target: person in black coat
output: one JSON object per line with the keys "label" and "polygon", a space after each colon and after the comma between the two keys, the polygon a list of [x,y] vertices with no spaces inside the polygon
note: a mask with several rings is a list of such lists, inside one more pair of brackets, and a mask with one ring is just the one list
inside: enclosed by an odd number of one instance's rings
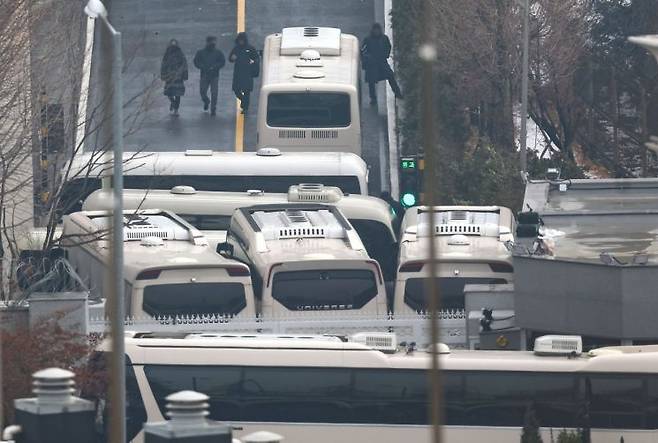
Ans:
{"label": "person in black coat", "polygon": [[364,39],[361,49],[362,61],[362,67],[365,71],[365,79],[369,86],[369,90],[371,105],[377,105],[376,85],[379,81],[386,80],[388,81],[397,99],[402,99],[402,93],[396,81],[393,71],[388,62],[391,51],[391,44],[389,38],[382,32],[382,28],[379,23],[375,23],[372,27],[369,36]]}
{"label": "person in black coat", "polygon": [[184,83],[188,78],[188,67],[187,60],[183,52],[179,46],[177,40],[171,39],[162,60],[161,67],[161,80],[165,82],[164,89],[164,95],[168,97],[170,101],[170,110],[177,116],[180,103],[180,99],[185,93],[185,87]]}
{"label": "person in black coat", "polygon": [[234,47],[231,51],[229,57],[229,61],[235,64],[233,75],[232,88],[236,96],[241,101],[241,108],[243,115],[248,112],[250,98],[250,94],[253,89],[253,78],[258,76],[260,67],[259,55],[256,49],[248,43],[247,33],[241,31],[237,36]]}
{"label": "person in black coat", "polygon": [[[219,71],[225,64],[225,58],[223,52],[216,48],[217,38],[213,36],[206,37],[206,46],[202,49],[198,50],[194,58],[194,64],[200,71],[200,93],[204,106],[204,111],[208,110],[209,104],[212,117],[216,114],[218,93]],[[211,91],[211,99],[209,99],[207,93],[209,87]]]}

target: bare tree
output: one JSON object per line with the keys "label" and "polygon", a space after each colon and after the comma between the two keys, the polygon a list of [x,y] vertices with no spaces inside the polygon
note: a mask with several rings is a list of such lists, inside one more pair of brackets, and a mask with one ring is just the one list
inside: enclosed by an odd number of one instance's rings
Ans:
{"label": "bare tree", "polygon": [[576,141],[579,128],[584,121],[585,115],[582,98],[576,78],[581,71],[586,50],[586,3],[582,1],[558,2],[551,0],[541,0],[534,3],[532,10],[534,27],[531,57],[531,81],[532,93],[530,103],[530,115],[546,137],[561,153],[566,158],[573,159],[572,145]]}
{"label": "bare tree", "polygon": [[[110,148],[105,129],[112,117],[108,110],[112,92],[97,86],[105,80],[102,75],[90,76],[93,24],[83,13],[84,0],[64,2],[48,0],[0,0],[0,81],[0,256],[2,260],[2,284],[0,288],[0,299],[6,300],[19,290],[15,280],[15,266],[31,251],[30,266],[49,266],[48,258],[58,244],[58,227],[62,214],[68,212],[93,189],[84,186],[111,169],[111,160],[105,155]],[[125,117],[125,135],[137,132],[142,116],[151,105],[155,80],[153,84],[147,85],[134,96],[124,98],[124,106],[130,110]],[[87,154],[88,162],[81,168],[73,168],[72,160],[83,153]],[[134,47],[126,59],[127,66],[137,52]],[[82,186],[72,190],[68,183],[77,180]],[[101,75],[108,68],[99,66]],[[137,158],[140,154],[136,152],[131,158]],[[49,118],[53,110],[56,118]]]}

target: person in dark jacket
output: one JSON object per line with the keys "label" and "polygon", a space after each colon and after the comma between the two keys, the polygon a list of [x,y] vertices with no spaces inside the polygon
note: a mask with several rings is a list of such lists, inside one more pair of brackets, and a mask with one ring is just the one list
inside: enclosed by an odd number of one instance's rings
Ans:
{"label": "person in dark jacket", "polygon": [[393,198],[389,191],[383,191],[380,195],[381,199],[388,203],[398,219],[400,222],[405,213],[404,207],[397,201]]}
{"label": "person in dark jacket", "polygon": [[235,64],[233,75],[232,88],[237,98],[240,100],[242,113],[247,114],[250,100],[250,94],[253,89],[253,78],[258,76],[260,67],[259,55],[256,49],[248,43],[247,33],[241,31],[237,36],[234,47],[231,51],[229,57],[229,61]]}
{"label": "person in dark jacket", "polygon": [[165,82],[164,89],[164,95],[168,97],[170,101],[170,111],[177,115],[180,104],[180,99],[185,93],[185,87],[184,83],[188,78],[188,67],[187,60],[183,52],[179,46],[177,40],[171,39],[162,60],[161,67],[161,80]]}
{"label": "person in dark jacket", "polygon": [[[218,93],[219,71],[225,64],[225,57],[221,50],[216,48],[217,38],[213,36],[206,37],[206,46],[202,49],[198,50],[194,58],[194,64],[200,71],[200,93],[204,106],[204,111],[208,110],[210,104],[210,111],[212,116],[216,115]],[[211,91],[211,99],[209,99],[207,93],[209,87]]]}
{"label": "person in dark jacket", "polygon": [[369,36],[364,39],[361,49],[362,61],[362,67],[365,71],[365,79],[368,84],[371,105],[377,105],[376,85],[379,81],[386,80],[388,81],[394,93],[396,98],[401,99],[403,96],[395,78],[394,73],[388,62],[391,51],[391,44],[389,39],[383,32],[380,23],[375,23],[372,27]]}

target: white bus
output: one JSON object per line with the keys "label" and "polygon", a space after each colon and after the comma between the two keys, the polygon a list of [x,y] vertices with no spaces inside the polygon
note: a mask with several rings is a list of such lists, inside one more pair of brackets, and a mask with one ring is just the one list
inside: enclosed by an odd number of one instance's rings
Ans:
{"label": "white bus", "polygon": [[513,282],[513,271],[512,256],[504,243],[513,239],[514,225],[514,216],[508,208],[496,206],[440,206],[434,208],[435,226],[429,228],[429,207],[419,206],[407,209],[401,227],[400,248],[395,289],[395,311],[401,313],[419,312],[428,310],[428,304],[425,298],[425,283],[429,275],[429,242],[434,241],[436,247],[438,263],[438,283],[443,309],[464,309],[464,286],[468,284],[504,284]]}
{"label": "white bus", "polygon": [[255,292],[262,297],[261,313],[266,317],[322,311],[323,317],[347,311],[384,315],[388,310],[383,277],[379,264],[369,257],[358,235],[336,206],[308,204],[281,204],[253,206],[236,210],[232,218],[226,243],[218,245],[218,252],[246,263],[251,267]]}
{"label": "white bus", "polygon": [[[124,208],[129,209],[165,209],[175,213],[203,232],[210,241],[225,241],[225,233],[229,228],[231,217],[237,208],[263,204],[311,202],[334,205],[338,207],[358,233],[369,255],[380,263],[387,279],[393,279],[395,275],[397,248],[396,234],[398,225],[398,219],[387,203],[379,198],[355,194],[345,195],[339,188],[308,183],[291,186],[287,194],[263,192],[258,190],[251,190],[246,192],[199,191],[189,186],[180,186],[167,190],[125,190],[124,195]],[[111,208],[111,193],[98,190],[91,194],[83,203],[83,210],[105,210]]]}
{"label": "white bus", "polygon": [[[282,153],[276,149],[261,149],[257,152],[215,152],[211,150],[190,150],[183,152],[156,152],[124,153],[124,187],[128,189],[161,189],[168,190],[179,185],[193,186],[196,190],[213,191],[243,191],[258,189],[268,192],[287,192],[290,186],[307,182],[339,187],[344,193],[368,195],[368,168],[362,159],[350,153],[326,153],[308,152]],[[111,176],[111,165],[103,161],[102,155],[86,153],[75,158],[70,165],[69,179],[62,191],[61,210],[63,214],[79,211],[84,200],[91,192],[101,188],[101,178]]]}
{"label": "white bus", "polygon": [[[124,233],[124,259],[126,314],[134,316],[168,317],[198,315],[244,316],[252,318],[255,314],[255,301],[248,267],[240,262],[219,256],[209,245],[204,236],[200,232],[180,218],[166,211],[151,210],[147,211],[126,211]],[[77,212],[64,218],[62,245],[70,262],[87,285],[93,298],[107,298],[103,291],[104,276],[108,271],[110,259],[108,231],[111,221],[111,213],[104,211]]]}
{"label": "white bus", "polygon": [[359,58],[360,50],[358,40],[355,36],[343,33],[338,28],[318,27],[292,27],[266,37],[263,56],[263,70],[258,111],[258,147],[275,147],[288,151],[336,151],[351,152],[361,156],[361,136],[359,102]]}
{"label": "white bus", "polygon": [[[209,395],[209,418],[234,425],[234,438],[263,430],[283,435],[286,443],[367,443],[430,443],[428,370],[431,356],[425,351],[387,353],[353,342],[318,336],[292,337],[197,334],[165,337],[146,333],[126,338],[127,368],[127,426],[129,439],[142,440],[142,422],[165,420],[165,397],[180,390],[194,390]],[[637,443],[654,443],[658,437],[658,346],[635,347],[602,348],[587,354],[540,355],[522,351],[450,351],[441,346],[440,365],[442,371],[444,423],[442,440],[448,443],[476,442],[505,443],[520,441],[525,412],[534,410],[544,441],[554,441],[561,430],[590,426],[593,443]],[[560,340],[570,345],[574,337],[542,337],[537,340]],[[103,354],[97,354],[93,367],[104,367]]]}

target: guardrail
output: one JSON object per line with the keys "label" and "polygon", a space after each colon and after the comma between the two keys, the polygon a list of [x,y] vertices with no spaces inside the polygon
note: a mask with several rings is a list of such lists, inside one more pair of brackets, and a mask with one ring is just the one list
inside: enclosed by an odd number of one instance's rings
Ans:
{"label": "guardrail", "polygon": [[[420,347],[430,343],[430,326],[428,314],[415,314],[375,316],[358,313],[343,313],[339,316],[318,312],[306,312],[302,314],[292,314],[266,318],[254,317],[226,317],[218,315],[183,316],[154,318],[148,317],[140,318],[130,317],[126,319],[125,326],[127,331],[150,332],[191,332],[289,334],[316,334],[349,335],[359,332],[395,332],[399,341],[416,342]],[[467,347],[466,319],[465,310],[440,311],[438,317],[439,321],[441,342],[453,347]],[[90,333],[103,333],[109,330],[109,321],[105,318],[90,318],[88,328]]]}

